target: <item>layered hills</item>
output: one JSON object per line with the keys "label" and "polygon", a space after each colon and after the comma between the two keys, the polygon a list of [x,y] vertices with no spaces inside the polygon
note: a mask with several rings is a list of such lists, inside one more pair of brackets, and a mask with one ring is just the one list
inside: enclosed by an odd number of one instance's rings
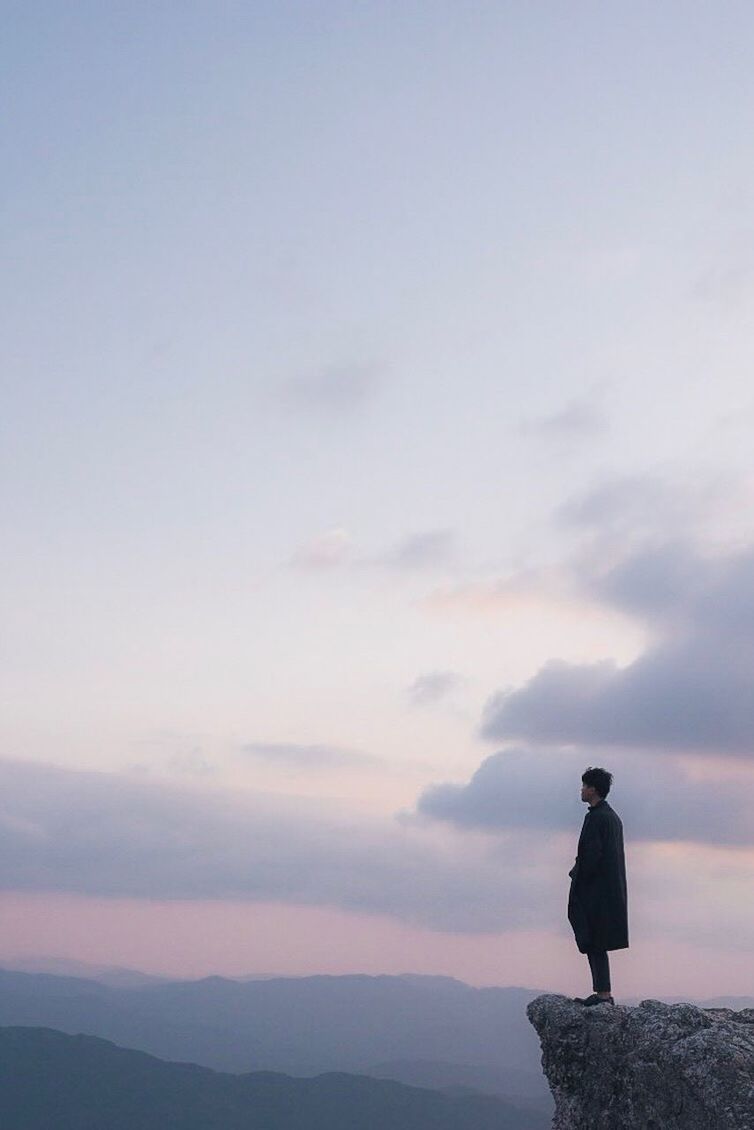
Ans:
{"label": "layered hills", "polygon": [[123,987],[80,978],[0,971],[0,1025],[45,1026],[71,1034],[86,1033],[169,1060],[188,1061],[224,1072],[276,1071],[302,1077],[334,1071],[365,1074],[423,1087],[456,1087],[496,1094],[518,1104],[552,1110],[552,1102],[542,1073],[537,1038],[526,1020],[525,1006],[537,993],[527,989],[503,988],[475,989],[447,977],[329,976],[240,981],[212,978],[190,982],[159,982]]}
{"label": "layered hills", "polygon": [[495,1096],[453,1095],[373,1078],[335,1073],[304,1079],[269,1072],[235,1075],[220,1073],[193,1064],[167,1063],[144,1053],[120,1048],[108,1041],[86,1035],[71,1036],[44,1028],[0,1027],[0,1125],[17,1130],[193,1130],[354,1130],[469,1130],[547,1130],[548,1116],[518,1109]]}

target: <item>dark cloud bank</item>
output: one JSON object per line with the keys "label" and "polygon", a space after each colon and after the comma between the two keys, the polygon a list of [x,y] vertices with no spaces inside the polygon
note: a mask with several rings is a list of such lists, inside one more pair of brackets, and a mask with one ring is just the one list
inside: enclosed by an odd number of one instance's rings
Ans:
{"label": "dark cloud bank", "polygon": [[[578,788],[581,773],[588,764],[605,764],[615,773],[614,795],[632,841],[677,841],[744,846],[754,845],[754,775],[747,770],[754,761],[754,549],[727,556],[703,557],[684,543],[644,548],[627,555],[609,570],[580,579],[589,596],[642,620],[649,630],[651,644],[634,662],[622,668],[612,661],[581,665],[552,659],[521,689],[500,691],[486,704],[481,733],[488,739],[518,744],[487,757],[467,783],[433,785],[418,799],[419,814],[467,828],[566,831],[572,824],[572,814],[564,799]],[[701,754],[708,768],[721,758],[745,771],[729,776],[720,760],[720,775],[699,774]]]}
{"label": "dark cloud bank", "polygon": [[322,811],[321,805],[256,794],[232,794],[137,780],[124,775],[71,771],[41,764],[0,763],[4,791],[0,803],[0,885],[3,889],[72,892],[94,896],[164,899],[223,899],[247,901],[278,901],[392,915],[408,922],[444,930],[481,931],[544,922],[541,906],[552,899],[553,878],[547,866],[502,869],[498,845],[463,841],[451,846],[411,822],[351,819]]}
{"label": "dark cloud bank", "polygon": [[[685,841],[736,846],[754,845],[754,780],[737,782],[695,779],[676,759],[647,754],[613,756],[608,763],[614,775],[614,798],[632,842]],[[537,828],[548,834],[574,830],[574,811],[568,800],[578,795],[581,774],[588,763],[584,752],[557,753],[517,749],[498,752],[487,758],[466,784],[439,784],[425,790],[418,803],[418,813],[433,819],[447,821],[461,827],[529,831]]]}
{"label": "dark cloud bank", "polygon": [[497,693],[486,706],[482,735],[493,740],[513,740],[564,746],[576,744],[589,748],[634,748],[725,755],[748,760],[754,756],[754,549],[726,558],[703,558],[685,545],[675,545],[636,552],[604,575],[590,580],[591,595],[646,622],[654,641],[637,660],[623,669],[610,661],[586,665],[551,660],[523,688]]}

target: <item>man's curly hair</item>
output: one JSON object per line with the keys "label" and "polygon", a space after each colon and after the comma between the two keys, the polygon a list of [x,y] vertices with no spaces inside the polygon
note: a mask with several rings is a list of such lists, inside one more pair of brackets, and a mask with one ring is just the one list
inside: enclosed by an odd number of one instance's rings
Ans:
{"label": "man's curly hair", "polygon": [[609,793],[613,779],[612,774],[603,768],[595,767],[589,767],[582,776],[582,781],[585,785],[594,787],[600,796],[604,799]]}

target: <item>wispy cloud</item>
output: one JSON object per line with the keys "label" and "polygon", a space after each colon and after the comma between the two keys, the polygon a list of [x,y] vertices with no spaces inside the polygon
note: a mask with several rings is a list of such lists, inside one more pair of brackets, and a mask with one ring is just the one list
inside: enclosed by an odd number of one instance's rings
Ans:
{"label": "wispy cloud", "polygon": [[316,771],[321,769],[342,768],[367,768],[382,764],[382,760],[376,756],[337,746],[320,744],[303,744],[279,742],[252,742],[242,745],[242,752],[247,755],[270,763],[299,769]]}
{"label": "wispy cloud", "polygon": [[712,474],[686,469],[673,475],[660,472],[602,478],[590,489],[561,503],[553,515],[559,529],[592,539],[588,551],[591,556],[603,557],[607,554],[626,553],[629,549],[681,539],[742,547],[754,538],[754,480],[740,474],[724,473]]}
{"label": "wispy cloud", "polygon": [[351,536],[345,529],[338,527],[317,535],[299,547],[291,557],[290,564],[295,567],[306,570],[325,570],[340,567],[348,562],[351,555],[353,543]]}
{"label": "wispy cloud", "polygon": [[346,529],[339,527],[318,534],[298,547],[290,557],[288,564],[294,568],[310,571],[324,571],[337,568],[348,567],[361,571],[370,569],[391,570],[398,572],[409,572],[445,568],[452,564],[456,557],[456,538],[454,532],[448,529],[425,530],[410,533],[382,552],[358,554],[354,540]]}
{"label": "wispy cloud", "polygon": [[423,706],[435,704],[445,698],[464,681],[458,673],[451,671],[433,671],[417,677],[408,689],[409,698],[414,706]]}
{"label": "wispy cloud", "polygon": [[672,518],[674,531],[678,532],[699,509],[699,499],[687,490],[680,490],[660,475],[627,475],[601,481],[591,489],[562,503],[555,514],[556,521],[566,526],[615,535],[629,533],[636,537],[645,537],[662,528],[667,529],[667,521]]}
{"label": "wispy cloud", "polygon": [[382,382],[382,374],[378,368],[354,363],[325,367],[308,374],[288,379],[277,389],[278,401],[284,409],[297,414],[311,414],[336,416],[349,415],[362,410],[376,395]]}
{"label": "wispy cloud", "polygon": [[558,569],[521,570],[504,576],[492,577],[469,581],[436,589],[424,598],[423,603],[429,610],[444,611],[456,611],[487,615],[496,611],[502,612],[530,607],[537,608],[553,605],[573,605],[584,598],[570,571],[564,567]]}
{"label": "wispy cloud", "polygon": [[690,295],[695,300],[730,310],[737,310],[749,304],[754,296],[754,243],[750,231],[738,231],[734,241],[716,247],[714,255],[700,271],[691,284]]}
{"label": "wispy cloud", "polygon": [[541,437],[545,439],[585,439],[603,434],[608,430],[609,424],[608,418],[602,406],[592,400],[577,398],[570,401],[554,413],[525,419],[521,425],[521,430],[524,434]]}
{"label": "wispy cloud", "polygon": [[416,570],[433,568],[451,563],[455,555],[456,546],[454,531],[447,529],[438,529],[418,532],[408,535],[384,555],[383,563],[400,570]]}

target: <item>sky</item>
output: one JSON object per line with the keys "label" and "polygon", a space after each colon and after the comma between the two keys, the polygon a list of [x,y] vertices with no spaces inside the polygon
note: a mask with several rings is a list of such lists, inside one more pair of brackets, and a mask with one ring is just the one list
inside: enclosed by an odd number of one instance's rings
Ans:
{"label": "sky", "polygon": [[5,3],[2,54],[2,354],[2,751],[0,755],[0,961],[51,955],[178,976],[420,972],[575,993],[589,986],[565,916],[568,877],[583,816],[579,776],[590,764],[608,767],[627,842],[631,948],[612,957],[617,995],[754,994],[754,464],[754,150],[754,10],[746,3],[341,2],[17,3]]}

